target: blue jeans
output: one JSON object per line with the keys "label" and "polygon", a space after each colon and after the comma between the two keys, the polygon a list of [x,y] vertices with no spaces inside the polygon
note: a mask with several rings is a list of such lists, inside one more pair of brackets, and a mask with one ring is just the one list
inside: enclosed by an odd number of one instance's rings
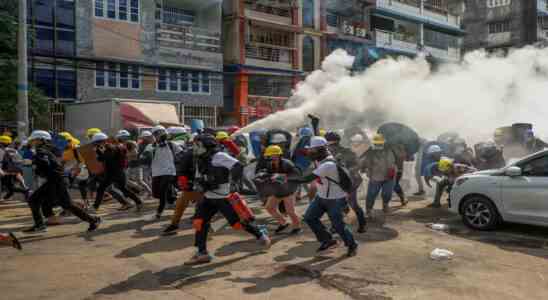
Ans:
{"label": "blue jeans", "polygon": [[390,180],[380,181],[375,181],[371,180],[369,181],[367,193],[366,198],[366,207],[369,212],[374,207],[375,201],[380,192],[382,191],[381,196],[384,204],[388,204],[392,198],[392,194],[394,190],[394,179]]}
{"label": "blue jeans", "polygon": [[342,239],[347,247],[351,247],[357,244],[356,243],[350,230],[344,222],[343,209],[346,205],[346,198],[336,199],[324,199],[317,196],[310,204],[304,216],[304,222],[307,223],[316,236],[317,240],[322,243],[327,242],[333,239],[332,235],[327,231],[325,226],[320,220],[325,213],[327,213],[333,227]]}

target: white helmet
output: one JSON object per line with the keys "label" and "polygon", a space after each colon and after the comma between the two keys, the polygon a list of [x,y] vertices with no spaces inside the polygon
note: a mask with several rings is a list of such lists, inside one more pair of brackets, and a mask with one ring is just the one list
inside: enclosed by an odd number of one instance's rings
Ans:
{"label": "white helmet", "polygon": [[52,138],[49,132],[42,130],[37,130],[33,131],[28,139],[29,141],[39,139],[51,141],[52,139]]}
{"label": "white helmet", "polygon": [[432,145],[428,147],[427,152],[429,154],[441,153],[442,151],[441,147],[438,145]]}
{"label": "white helmet", "polygon": [[152,134],[154,135],[160,132],[161,131],[165,132],[163,133],[167,133],[167,132],[164,126],[160,125],[156,125],[158,126],[153,127],[151,131]]}
{"label": "white helmet", "polygon": [[150,137],[152,136],[152,133],[149,131],[143,131],[141,134],[140,138],[141,136],[141,138]]}
{"label": "white helmet", "polygon": [[273,135],[270,142],[273,144],[277,144],[287,142],[287,139],[285,135],[280,133],[278,133]]}
{"label": "white helmet", "polygon": [[353,143],[362,143],[364,142],[364,138],[361,134],[357,134],[353,136],[352,136],[350,140]]}
{"label": "white helmet", "polygon": [[109,138],[108,137],[106,134],[102,133],[97,133],[92,137],[91,142],[94,143],[105,141]]}
{"label": "white helmet", "polygon": [[315,136],[311,138],[310,145],[308,148],[313,148],[324,147],[328,145],[328,144],[327,140],[323,137],[317,136]]}
{"label": "white helmet", "polygon": [[187,133],[188,130],[186,128],[182,127],[170,127],[166,130],[168,134],[173,135],[177,135],[185,133]]}
{"label": "white helmet", "polygon": [[117,136],[116,134],[116,138],[129,138],[131,136],[129,132],[128,131],[124,129],[125,130],[122,130],[118,131]]}

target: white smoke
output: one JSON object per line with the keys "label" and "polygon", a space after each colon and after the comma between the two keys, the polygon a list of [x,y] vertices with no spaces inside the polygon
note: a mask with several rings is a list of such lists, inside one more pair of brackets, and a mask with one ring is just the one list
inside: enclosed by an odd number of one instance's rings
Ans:
{"label": "white smoke", "polygon": [[362,73],[352,75],[349,70],[355,59],[343,50],[336,50],[323,61],[321,69],[312,73],[302,82],[298,84],[289,101],[286,109],[251,124],[242,131],[249,131],[259,128],[283,128],[292,130],[308,122],[307,114],[314,114],[321,118],[325,126],[341,128],[351,124],[372,128],[389,121],[401,122],[417,130],[421,136],[432,138],[443,132],[456,131],[464,137],[477,141],[490,138],[495,128],[518,122],[534,123],[536,133],[544,133],[548,123],[548,49],[540,49],[533,46],[511,51],[507,56],[489,55],[483,51],[468,53],[460,64],[444,64],[434,71],[423,57],[412,59],[401,57],[397,59],[385,59],[377,62]]}

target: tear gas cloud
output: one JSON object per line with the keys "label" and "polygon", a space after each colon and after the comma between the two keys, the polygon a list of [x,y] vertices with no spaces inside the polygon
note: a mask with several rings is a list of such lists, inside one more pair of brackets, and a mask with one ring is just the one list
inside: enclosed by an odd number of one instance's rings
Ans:
{"label": "tear gas cloud", "polygon": [[324,59],[320,70],[316,70],[297,86],[288,102],[286,109],[251,124],[242,130],[249,131],[259,128],[283,128],[291,130],[308,123],[307,114],[311,113],[322,118],[322,126],[330,128],[343,128],[354,125],[374,129],[383,123],[391,121],[407,124],[425,138],[433,138],[442,132],[455,131],[472,142],[491,139],[495,128],[518,122],[532,122],[537,135],[545,137],[548,121],[548,49],[540,49],[533,46],[511,51],[507,56],[490,55],[481,50],[467,54],[460,63],[444,64],[433,71],[424,57],[388,59],[380,60],[362,73],[351,74],[350,69],[355,59],[340,48]]}

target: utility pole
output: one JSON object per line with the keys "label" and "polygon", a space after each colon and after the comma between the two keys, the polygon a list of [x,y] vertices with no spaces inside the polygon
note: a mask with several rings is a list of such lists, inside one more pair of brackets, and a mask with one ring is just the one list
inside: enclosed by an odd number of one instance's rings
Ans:
{"label": "utility pole", "polygon": [[18,94],[17,117],[18,138],[23,138],[28,135],[29,127],[29,121],[28,117],[29,113],[28,100],[27,53],[27,26],[26,22],[27,18],[27,0],[19,0],[19,6],[18,21],[19,25],[18,32],[18,77],[17,90]]}

